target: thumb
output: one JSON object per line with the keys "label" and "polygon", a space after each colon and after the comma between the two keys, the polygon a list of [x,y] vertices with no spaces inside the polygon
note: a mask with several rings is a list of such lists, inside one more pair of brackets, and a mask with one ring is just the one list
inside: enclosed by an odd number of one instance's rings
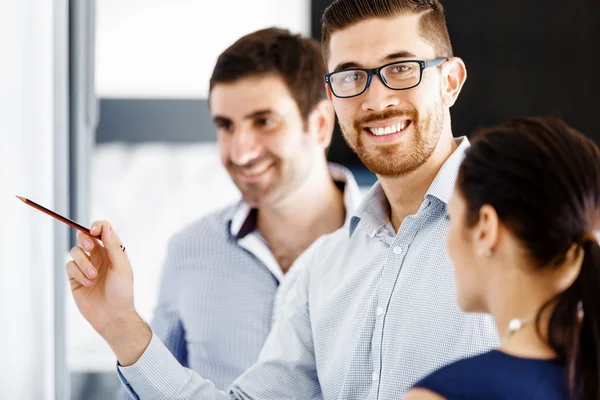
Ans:
{"label": "thumb", "polygon": [[107,252],[112,265],[117,270],[130,269],[128,257],[125,251],[125,247],[121,243],[121,241],[117,234],[108,221],[98,221],[93,224],[92,232],[96,233],[99,229],[98,235],[100,237]]}

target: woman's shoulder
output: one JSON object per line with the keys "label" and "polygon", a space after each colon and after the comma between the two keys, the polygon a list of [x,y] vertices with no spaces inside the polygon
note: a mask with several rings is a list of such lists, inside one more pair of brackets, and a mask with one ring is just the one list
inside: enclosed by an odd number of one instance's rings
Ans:
{"label": "woman's shoulder", "polygon": [[414,387],[427,389],[446,398],[479,398],[486,395],[499,395],[506,399],[515,394],[523,398],[523,393],[531,393],[525,398],[536,398],[544,393],[540,398],[549,399],[566,399],[566,387],[564,366],[558,361],[516,357],[497,350],[493,350],[479,355],[456,361],[436,371],[419,381]]}
{"label": "woman's shoulder", "polygon": [[448,382],[450,379],[452,382],[461,381],[466,381],[474,379],[479,379],[479,375],[485,375],[493,369],[496,369],[497,364],[503,363],[498,350],[492,350],[478,355],[458,360],[447,365],[435,371],[418,382],[415,386],[420,387],[426,387],[429,385],[434,385],[440,382]]}

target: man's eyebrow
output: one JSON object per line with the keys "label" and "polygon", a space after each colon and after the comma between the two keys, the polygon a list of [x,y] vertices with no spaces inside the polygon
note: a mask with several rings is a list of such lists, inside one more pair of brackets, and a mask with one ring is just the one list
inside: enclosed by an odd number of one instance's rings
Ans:
{"label": "man's eyebrow", "polygon": [[[244,116],[244,119],[251,119],[259,117],[267,116],[268,115],[275,114],[274,110],[268,109],[261,109],[252,112]],[[212,119],[215,124],[218,123],[230,123],[233,121],[229,118],[221,115],[215,115]]]}
{"label": "man's eyebrow", "polygon": [[[409,51],[401,50],[396,52],[388,54],[380,59],[381,63],[391,62],[398,59],[405,58],[415,58],[416,55]],[[359,63],[352,61],[348,61],[340,63],[334,68],[333,72],[336,72],[342,70],[356,68],[363,68]]]}
{"label": "man's eyebrow", "polygon": [[218,115],[214,115],[212,119],[215,124],[218,123],[230,123],[231,121],[231,119],[223,116]]}
{"label": "man's eyebrow", "polygon": [[416,55],[411,52],[404,50],[403,50],[393,53],[387,55],[381,59],[380,58],[380,62],[384,63],[385,62],[391,62],[401,58],[416,58]]}
{"label": "man's eyebrow", "polygon": [[337,72],[337,71],[349,69],[354,68],[361,68],[360,64],[359,64],[355,62],[344,62],[339,64],[334,68],[333,72]]}
{"label": "man's eyebrow", "polygon": [[269,109],[263,109],[255,111],[244,116],[244,119],[250,119],[262,116],[268,115],[273,113],[273,110]]}

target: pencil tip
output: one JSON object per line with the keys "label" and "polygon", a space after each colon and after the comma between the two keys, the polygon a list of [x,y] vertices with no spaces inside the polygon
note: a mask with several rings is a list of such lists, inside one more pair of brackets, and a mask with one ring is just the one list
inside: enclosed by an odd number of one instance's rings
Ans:
{"label": "pencil tip", "polygon": [[27,200],[25,198],[17,195],[14,195],[22,201],[24,202]]}

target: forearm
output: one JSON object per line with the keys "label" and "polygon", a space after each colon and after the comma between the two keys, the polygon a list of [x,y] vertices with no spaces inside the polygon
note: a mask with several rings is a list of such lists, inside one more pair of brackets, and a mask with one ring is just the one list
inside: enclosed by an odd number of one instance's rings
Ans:
{"label": "forearm", "polygon": [[228,400],[244,398],[248,400],[255,397],[230,397],[227,393],[220,391],[209,381],[204,379],[191,370],[184,368],[158,338],[154,334],[148,347],[136,363],[128,367],[118,366],[118,376],[124,386],[133,398],[141,400],[162,400],[166,399],[179,400]]}
{"label": "forearm", "polygon": [[104,339],[109,345],[116,356],[120,365],[126,367],[135,364],[142,355],[148,346],[152,337],[152,333],[149,327],[136,312],[131,312],[133,313],[122,316],[117,319],[102,332],[99,332]]}

